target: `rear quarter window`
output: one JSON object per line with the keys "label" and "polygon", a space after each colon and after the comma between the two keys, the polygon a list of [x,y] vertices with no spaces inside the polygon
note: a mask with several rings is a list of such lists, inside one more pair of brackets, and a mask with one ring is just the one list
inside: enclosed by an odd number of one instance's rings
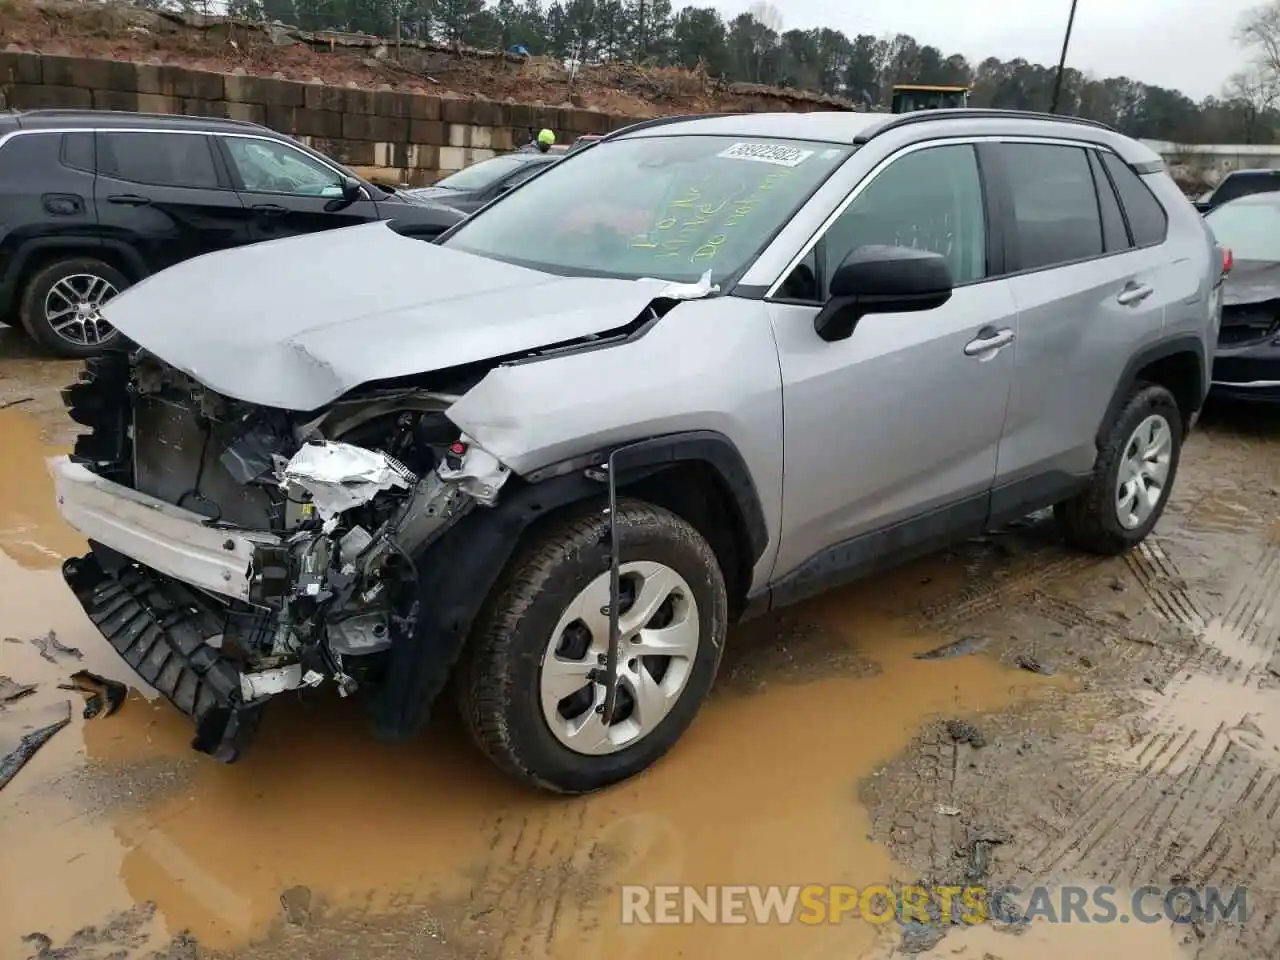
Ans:
{"label": "rear quarter window", "polygon": [[1162,206],[1142,180],[1130,167],[1113,154],[1104,152],[1103,162],[1117,190],[1135,245],[1141,247],[1163,243],[1167,235],[1167,216]]}
{"label": "rear quarter window", "polygon": [[35,132],[15,136],[0,147],[0,175],[30,181],[38,178],[41,172],[49,170],[50,166],[57,163],[60,144],[60,137],[52,133]]}

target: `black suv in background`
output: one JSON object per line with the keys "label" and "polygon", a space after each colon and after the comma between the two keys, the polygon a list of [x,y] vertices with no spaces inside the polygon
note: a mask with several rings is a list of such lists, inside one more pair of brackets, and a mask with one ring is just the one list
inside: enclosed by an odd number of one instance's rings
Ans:
{"label": "black suv in background", "polygon": [[[124,288],[174,263],[220,249],[376,220],[394,220],[399,233],[430,239],[462,219],[460,212],[372,184],[323,155],[261,125],[241,121],[103,111],[41,110],[0,114],[0,319],[23,328],[46,348],[69,358],[98,354],[116,333],[100,316],[99,306]],[[174,303],[174,323],[182,323],[182,304]]]}

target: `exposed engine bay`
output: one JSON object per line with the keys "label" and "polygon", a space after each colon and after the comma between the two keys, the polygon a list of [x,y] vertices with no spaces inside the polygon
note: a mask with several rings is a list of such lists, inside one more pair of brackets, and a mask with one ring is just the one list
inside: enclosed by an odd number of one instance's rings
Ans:
{"label": "exposed engine bay", "polygon": [[[169,559],[122,552],[95,540],[94,531],[111,529],[85,521],[80,525],[95,549],[91,557],[70,561],[63,572],[93,620],[136,670],[197,721],[197,748],[230,761],[238,714],[281,691],[333,682],[344,697],[366,682],[376,683],[395,638],[412,634],[418,611],[416,558],[471,510],[494,505],[511,472],[443,416],[454,396],[417,389],[373,391],[310,416],[244,403],[214,393],[181,372],[142,353],[101,358],[65,395],[72,417],[92,427],[71,459],[77,469],[89,468],[95,482],[117,484],[172,507],[177,522],[227,535],[225,549],[234,555],[247,544],[248,569],[222,572],[225,585],[163,575]],[[111,617],[161,623],[167,634],[143,650],[144,628],[118,630]],[[164,612],[181,608],[197,630],[184,642]],[[69,520],[102,513],[70,504],[63,507]],[[132,611],[125,597],[145,610],[114,614],[112,605]]]}

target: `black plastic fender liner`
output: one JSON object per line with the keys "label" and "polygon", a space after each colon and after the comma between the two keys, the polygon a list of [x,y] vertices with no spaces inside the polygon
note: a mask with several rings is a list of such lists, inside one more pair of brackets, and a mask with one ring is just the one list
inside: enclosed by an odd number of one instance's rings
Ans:
{"label": "black plastic fender liner", "polygon": [[[598,470],[608,461],[611,450],[581,456],[543,468],[503,487],[495,507],[474,509],[414,560],[418,569],[418,612],[413,634],[392,646],[386,677],[370,700],[375,735],[384,740],[402,740],[416,735],[427,722],[432,704],[444,688],[476,618],[513,554],[524,531],[542,516],[574,503],[593,500],[601,505],[602,535],[608,535],[603,511],[607,504],[607,484],[585,476],[588,469]],[[699,461],[710,464],[732,494],[755,562],[767,547],[768,533],[761,504],[746,463],[728,438],[714,431],[690,431],[621,444],[614,464],[620,488],[678,462]]]}
{"label": "black plastic fender liner", "polygon": [[429,718],[431,705],[443,690],[481,608],[512,557],[525,530],[538,519],[562,507],[596,498],[605,507],[606,486],[580,473],[556,477],[537,484],[506,484],[495,507],[474,509],[414,559],[418,569],[418,610],[413,634],[396,642],[390,652],[386,678],[369,700],[375,736],[384,740],[403,740],[418,734]]}
{"label": "black plastic fender liner", "polygon": [[96,552],[65,561],[62,570],[64,579],[94,625],[133,670],[196,723],[197,732],[191,747],[227,764],[238,760],[257,727],[262,705],[246,706],[241,700],[239,668],[204,640],[222,631],[222,621],[198,594],[177,581],[135,564],[108,574]]}

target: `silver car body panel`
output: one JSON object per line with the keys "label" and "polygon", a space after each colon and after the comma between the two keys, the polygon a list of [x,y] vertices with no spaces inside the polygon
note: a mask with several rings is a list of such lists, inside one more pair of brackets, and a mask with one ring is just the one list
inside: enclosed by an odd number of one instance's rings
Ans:
{"label": "silver car body panel", "polygon": [[438,370],[591,336],[629,324],[668,286],[664,281],[573,278],[555,276],[401,236],[383,221],[215,252],[174,265],[124,291],[104,308],[104,316],[128,338],[217,392],[239,400],[292,410],[313,410],[366,383]]}
{"label": "silver car body panel", "polygon": [[256,546],[280,543],[279,538],[267,532],[230,531],[209,526],[205,517],[101,477],[63,455],[47,461],[62,519],[83,535],[167,575],[210,592],[240,600],[249,599],[252,559]]}
{"label": "silver car body panel", "polygon": [[777,348],[765,303],[730,297],[718,297],[682,303],[639,338],[604,349],[575,352],[494,369],[445,411],[450,421],[520,475],[560,461],[629,440],[689,430],[714,430],[726,436],[737,448],[752,475],[769,533],[769,543],[755,570],[755,587],[765,584],[771,571],[782,524],[783,402]]}

